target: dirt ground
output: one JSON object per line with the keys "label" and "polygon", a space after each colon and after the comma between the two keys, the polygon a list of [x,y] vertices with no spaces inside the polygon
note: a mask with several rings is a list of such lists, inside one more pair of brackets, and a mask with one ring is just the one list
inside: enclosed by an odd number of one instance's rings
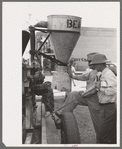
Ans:
{"label": "dirt ground", "polygon": [[81,143],[84,144],[92,144],[96,143],[96,137],[95,133],[91,119],[90,114],[88,108],[88,107],[79,106],[74,110],[74,114],[76,118],[80,134],[81,139]]}

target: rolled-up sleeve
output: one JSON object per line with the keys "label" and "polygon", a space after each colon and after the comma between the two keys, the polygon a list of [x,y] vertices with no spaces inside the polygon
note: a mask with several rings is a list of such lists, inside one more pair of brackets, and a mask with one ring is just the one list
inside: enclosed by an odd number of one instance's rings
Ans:
{"label": "rolled-up sleeve", "polygon": [[73,79],[84,81],[90,80],[89,79],[89,77],[90,73],[88,72],[89,73],[84,73],[81,75],[73,75]]}

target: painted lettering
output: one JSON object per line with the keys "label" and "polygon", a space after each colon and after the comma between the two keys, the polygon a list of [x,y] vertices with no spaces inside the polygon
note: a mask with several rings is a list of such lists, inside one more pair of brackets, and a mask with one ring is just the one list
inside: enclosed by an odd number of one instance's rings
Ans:
{"label": "painted lettering", "polygon": [[69,20],[68,18],[67,23],[67,28],[71,28],[72,26],[72,20]]}
{"label": "painted lettering", "polygon": [[77,20],[73,20],[73,28],[78,28],[78,21]]}
{"label": "painted lettering", "polygon": [[67,28],[80,28],[80,21],[76,20],[74,20],[68,19],[67,22]]}

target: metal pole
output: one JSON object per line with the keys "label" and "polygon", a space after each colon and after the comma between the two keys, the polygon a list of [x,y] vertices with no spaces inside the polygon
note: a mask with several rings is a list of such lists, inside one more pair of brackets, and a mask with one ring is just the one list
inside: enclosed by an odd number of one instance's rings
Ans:
{"label": "metal pole", "polygon": [[[30,49],[31,51],[35,51],[35,28],[32,26],[29,27],[30,35]],[[35,95],[32,91],[32,100],[35,106]],[[32,54],[31,57],[31,64],[33,62],[34,58],[34,54]],[[32,75],[32,72],[31,73]]]}
{"label": "metal pole", "polygon": [[[30,35],[30,50],[34,51],[35,49],[35,28],[32,26],[29,27]],[[34,55],[32,53],[31,58],[31,63],[34,59]]]}

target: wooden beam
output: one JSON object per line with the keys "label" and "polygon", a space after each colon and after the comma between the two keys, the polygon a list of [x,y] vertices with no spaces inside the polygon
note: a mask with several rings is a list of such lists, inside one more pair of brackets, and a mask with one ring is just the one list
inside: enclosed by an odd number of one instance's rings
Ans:
{"label": "wooden beam", "polygon": [[42,112],[41,110],[42,114],[42,133],[41,131],[42,135],[42,144],[47,144],[47,136],[46,132],[47,134],[46,129],[45,115],[45,106],[43,102],[42,104],[42,109],[41,107]]}

